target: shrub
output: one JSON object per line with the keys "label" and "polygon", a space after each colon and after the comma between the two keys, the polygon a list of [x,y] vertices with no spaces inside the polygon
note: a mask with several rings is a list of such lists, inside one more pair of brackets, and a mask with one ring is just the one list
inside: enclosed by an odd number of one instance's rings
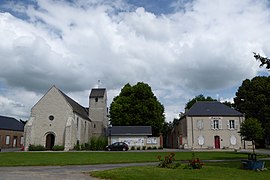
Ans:
{"label": "shrub", "polygon": [[151,150],[153,148],[150,146],[146,148],[148,149],[146,150]]}
{"label": "shrub", "polygon": [[99,137],[91,137],[90,141],[90,145],[89,149],[92,150],[104,150],[107,144],[108,144],[107,139],[106,137],[101,136]]}
{"label": "shrub", "polygon": [[73,149],[78,151],[82,149],[81,148],[80,145],[76,144]]}
{"label": "shrub", "polygon": [[175,158],[175,153],[171,152],[173,153],[170,153],[162,159],[162,157],[160,155],[157,157],[160,162],[158,166],[158,167],[165,168],[169,168],[174,169],[180,166],[182,164],[178,163],[174,163],[175,160],[174,156]]}
{"label": "shrub", "polygon": [[145,150],[146,148],[146,146],[144,146],[143,145],[142,150]]}
{"label": "shrub", "polygon": [[47,149],[43,146],[41,145],[29,145],[29,149],[27,150],[32,151],[44,151]]}
{"label": "shrub", "polygon": [[83,145],[80,145],[80,149],[82,150],[86,150],[85,144],[81,144]]}
{"label": "shrub", "polygon": [[52,150],[55,151],[63,151],[64,150],[64,146],[60,145],[57,145],[53,146]]}
{"label": "shrub", "polygon": [[151,149],[156,150],[157,150],[157,147],[155,146]]}
{"label": "shrub", "polygon": [[161,146],[159,146],[158,149],[163,149],[163,147]]}
{"label": "shrub", "polygon": [[142,148],[139,146],[138,145],[137,150],[140,150]]}
{"label": "shrub", "polygon": [[190,169],[201,169],[203,165],[204,165],[200,159],[195,157],[195,153],[192,153],[192,160],[190,160],[188,165]]}
{"label": "shrub", "polygon": [[135,146],[133,146],[132,145],[131,150],[135,150]]}

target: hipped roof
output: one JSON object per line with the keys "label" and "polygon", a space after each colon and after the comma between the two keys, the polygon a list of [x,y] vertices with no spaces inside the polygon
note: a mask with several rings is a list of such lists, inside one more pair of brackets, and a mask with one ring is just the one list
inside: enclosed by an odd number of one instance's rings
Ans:
{"label": "hipped roof", "polygon": [[200,102],[196,102],[187,112],[186,115],[189,116],[243,116],[243,114],[236,110],[232,108],[217,101],[198,101]]}

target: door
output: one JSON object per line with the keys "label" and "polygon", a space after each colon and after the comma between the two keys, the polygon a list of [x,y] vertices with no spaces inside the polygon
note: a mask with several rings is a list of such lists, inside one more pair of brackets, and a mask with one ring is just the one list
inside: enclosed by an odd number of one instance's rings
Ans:
{"label": "door", "polygon": [[215,145],[215,149],[220,149],[220,137],[219,136],[215,136],[214,139],[215,143],[214,141]]}
{"label": "door", "polygon": [[52,150],[53,145],[54,147],[55,140],[55,136],[52,134],[48,134],[46,137],[46,149],[51,150]]}

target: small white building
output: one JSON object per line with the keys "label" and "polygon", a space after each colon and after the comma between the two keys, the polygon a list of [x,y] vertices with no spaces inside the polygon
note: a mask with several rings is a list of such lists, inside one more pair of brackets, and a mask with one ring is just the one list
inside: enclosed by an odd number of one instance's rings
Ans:
{"label": "small white building", "polygon": [[98,136],[105,135],[105,130],[108,124],[107,109],[107,97],[105,88],[92,89],[89,98],[89,107],[87,108],[82,106],[68,96],[53,85],[44,96],[32,107],[31,112],[30,120],[26,123],[24,132],[25,136],[25,150],[28,150],[29,145],[41,145],[51,150],[54,145],[63,145],[66,151],[72,149],[77,144],[88,143],[91,136]]}
{"label": "small white building", "polygon": [[116,142],[124,142],[129,145],[129,148],[134,147],[138,147],[142,148],[143,146],[148,147],[155,147],[157,148],[164,145],[163,144],[162,137],[152,137],[152,130],[151,126],[113,126],[108,128],[108,133],[107,131],[108,139],[108,144],[112,144]]}
{"label": "small white building", "polygon": [[196,102],[177,123],[174,128],[175,130],[175,135],[174,139],[178,142],[176,142],[178,148],[197,149],[234,149],[247,148],[245,142],[241,138],[240,134],[238,133],[240,129],[240,124],[245,120],[244,115],[236,110],[216,101],[202,101],[200,102]]}

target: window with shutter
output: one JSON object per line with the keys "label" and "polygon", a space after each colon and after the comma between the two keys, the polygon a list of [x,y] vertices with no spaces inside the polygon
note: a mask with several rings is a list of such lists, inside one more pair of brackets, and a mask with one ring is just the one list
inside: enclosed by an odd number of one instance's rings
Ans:
{"label": "window with shutter", "polygon": [[235,130],[235,120],[229,120],[229,129],[233,130],[234,128]]}
{"label": "window with shutter", "polygon": [[214,129],[219,129],[219,120],[213,120],[213,124],[214,128],[213,126]]}
{"label": "window with shutter", "polygon": [[214,129],[214,122],[215,121],[211,120],[211,129]]}
{"label": "window with shutter", "polygon": [[238,125],[239,127],[238,121],[235,121],[235,130],[238,130]]}
{"label": "window with shutter", "polygon": [[203,129],[203,120],[197,120],[197,127],[199,130]]}
{"label": "window with shutter", "polygon": [[218,120],[219,124],[218,125],[218,129],[222,129],[222,120]]}

